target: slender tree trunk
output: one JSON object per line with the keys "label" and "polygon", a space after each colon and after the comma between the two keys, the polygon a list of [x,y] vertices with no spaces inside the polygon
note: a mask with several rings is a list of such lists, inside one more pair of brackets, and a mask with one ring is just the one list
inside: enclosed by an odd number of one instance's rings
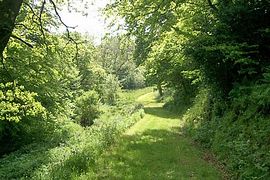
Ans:
{"label": "slender tree trunk", "polygon": [[158,91],[160,96],[162,97],[163,96],[163,92],[162,88],[161,83],[158,83],[157,86]]}
{"label": "slender tree trunk", "polygon": [[18,16],[23,0],[0,0],[0,56],[2,56],[4,50],[10,38],[12,32],[14,28],[15,24],[16,17]]}

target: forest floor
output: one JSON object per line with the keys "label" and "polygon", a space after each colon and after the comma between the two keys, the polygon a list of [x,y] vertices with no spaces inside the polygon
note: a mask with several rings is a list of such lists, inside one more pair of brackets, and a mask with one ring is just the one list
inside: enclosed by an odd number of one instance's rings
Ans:
{"label": "forest floor", "polygon": [[181,134],[181,122],[178,115],[168,111],[162,108],[163,103],[159,103],[156,99],[156,94],[152,92],[141,96],[136,100],[144,105],[145,113],[145,117],[127,131],[121,137],[118,142],[103,154],[91,169],[91,171],[80,177],[83,179],[134,179],[138,180],[143,179],[202,179],[212,180],[222,179],[222,173],[213,165],[203,159],[204,153],[192,144],[191,140]]}

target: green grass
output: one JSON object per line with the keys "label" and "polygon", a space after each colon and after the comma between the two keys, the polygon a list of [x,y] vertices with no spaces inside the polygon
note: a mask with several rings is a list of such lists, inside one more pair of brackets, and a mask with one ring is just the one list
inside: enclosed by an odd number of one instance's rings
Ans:
{"label": "green grass", "polygon": [[118,143],[108,151],[101,156],[94,166],[89,168],[89,172],[81,176],[81,179],[163,179],[204,179],[211,180],[222,179],[219,171],[202,159],[203,153],[194,147],[188,139],[181,135],[180,130],[181,126],[181,122],[176,114],[174,114],[162,108],[163,104],[156,102],[155,93],[151,92],[137,98],[137,101],[145,105],[145,117],[124,133]]}
{"label": "green grass", "polygon": [[120,93],[120,97],[121,101],[132,103],[134,103],[134,101],[136,101],[139,97],[152,91],[153,91],[153,87],[146,87],[146,88],[134,90],[124,90]]}

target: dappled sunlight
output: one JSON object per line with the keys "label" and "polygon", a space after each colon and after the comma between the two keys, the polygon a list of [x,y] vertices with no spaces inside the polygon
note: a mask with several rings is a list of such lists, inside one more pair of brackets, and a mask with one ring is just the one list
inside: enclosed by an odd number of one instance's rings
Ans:
{"label": "dappled sunlight", "polygon": [[206,177],[209,179],[215,179],[217,178],[215,170],[213,169],[200,158],[201,154],[195,148],[191,146],[189,141],[183,137],[180,136],[179,133],[168,130],[155,130],[147,130],[143,133],[129,136],[125,135],[122,140],[121,145],[115,148],[112,153],[105,154],[101,163],[103,167],[107,169],[106,174],[98,174],[98,178],[104,178],[106,177],[114,179],[139,179],[143,178],[160,179],[199,178]]}
{"label": "dappled sunlight", "polygon": [[[145,117],[124,133],[118,145],[101,157],[97,163],[98,164],[94,169],[95,178],[100,179],[181,179],[199,179],[203,178],[212,179],[221,179],[217,170],[202,159],[202,153],[193,146],[191,145],[190,140],[183,136],[180,131],[181,125],[179,116],[162,108],[159,103],[155,103],[156,101],[154,93],[152,92],[144,95],[137,99],[147,105],[145,107]],[[148,105],[149,101],[151,104],[150,108]]]}

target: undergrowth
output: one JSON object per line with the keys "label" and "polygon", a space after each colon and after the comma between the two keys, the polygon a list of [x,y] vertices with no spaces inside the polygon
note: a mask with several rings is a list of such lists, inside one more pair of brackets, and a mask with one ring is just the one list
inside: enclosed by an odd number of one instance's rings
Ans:
{"label": "undergrowth", "polygon": [[193,137],[196,141],[201,143],[205,148],[210,148],[227,167],[231,171],[233,179],[270,179],[270,141],[269,137],[270,133],[269,98],[269,87],[265,84],[260,85],[248,86],[237,86],[230,94],[230,98],[226,100],[215,98],[211,90],[206,88],[202,89],[195,99],[191,108],[188,109],[183,118],[186,123],[183,129],[188,134]]}
{"label": "undergrowth", "polygon": [[[0,179],[72,179],[78,177],[88,169],[89,165],[94,163],[101,153],[113,143],[121,133],[137,121],[142,118],[144,113],[141,105],[135,103],[131,104],[124,103],[124,98],[117,106],[103,106],[104,113],[96,120],[92,126],[85,128],[65,117],[58,117],[62,120],[58,120],[59,126],[50,137],[42,142],[30,144],[0,159]],[[131,96],[129,92],[123,96]]]}

